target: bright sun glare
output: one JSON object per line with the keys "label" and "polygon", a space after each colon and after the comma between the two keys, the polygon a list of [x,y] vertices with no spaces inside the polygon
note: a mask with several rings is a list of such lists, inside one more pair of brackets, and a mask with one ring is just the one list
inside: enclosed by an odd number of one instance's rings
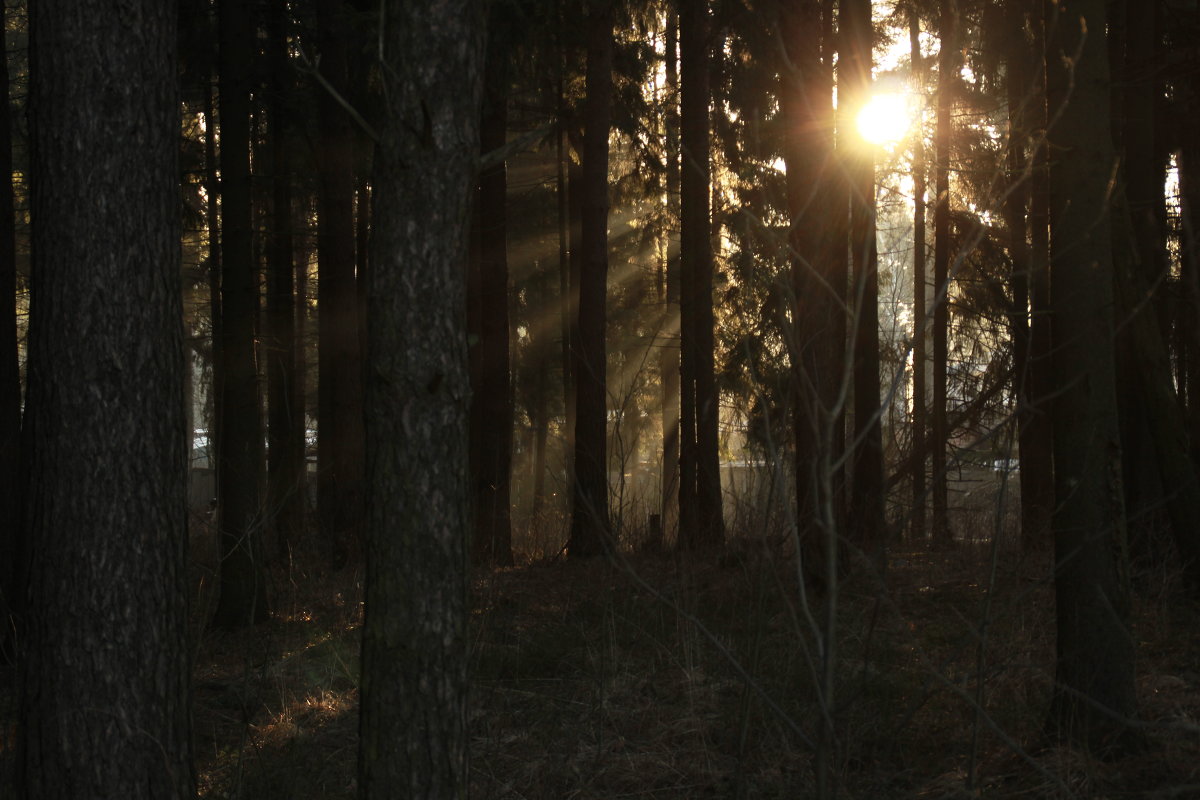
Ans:
{"label": "bright sun glare", "polygon": [[857,127],[860,134],[866,141],[879,146],[889,146],[897,144],[907,135],[912,123],[912,111],[908,97],[898,93],[874,94],[857,116]]}

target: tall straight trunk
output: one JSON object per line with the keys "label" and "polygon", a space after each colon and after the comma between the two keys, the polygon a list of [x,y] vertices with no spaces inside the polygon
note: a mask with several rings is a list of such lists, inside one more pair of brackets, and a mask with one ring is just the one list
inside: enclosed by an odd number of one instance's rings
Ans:
{"label": "tall straight trunk", "polygon": [[272,228],[267,280],[267,312],[270,341],[267,363],[269,428],[267,508],[273,519],[276,544],[281,553],[287,554],[297,541],[303,525],[304,444],[303,436],[296,437],[297,430],[303,431],[303,423],[296,425],[296,418],[303,415],[302,403],[295,393],[295,352],[294,251],[292,241],[292,214],[291,162],[287,139],[287,102],[292,72],[288,62],[287,21],[288,12],[285,0],[277,0],[271,10],[268,46],[272,93],[270,113],[269,144],[272,169]]}
{"label": "tall straight trunk", "polygon": [[[850,247],[853,266],[853,292],[851,308],[854,314],[854,437],[851,535],[872,556],[881,552],[885,538],[883,456],[881,425],[877,257],[874,166],[873,152],[864,145],[847,154],[851,207]],[[870,0],[851,0],[842,7],[841,28],[844,43],[842,75],[848,105],[856,108],[867,101],[871,88],[873,30]]]}
{"label": "tall straight trunk", "polygon": [[[9,83],[5,43],[0,40],[0,648],[4,647],[11,632],[9,614],[18,611],[18,556],[22,548],[19,533],[21,495],[19,481],[19,458],[21,395],[16,318],[16,266],[11,119],[9,104]],[[0,9],[0,24],[5,20],[4,9]]]}
{"label": "tall straight trunk", "polygon": [[562,97],[563,89],[561,75],[558,88],[560,104],[560,121],[556,136],[556,192],[559,256],[558,262],[559,280],[560,364],[562,380],[562,394],[564,411],[563,448],[564,475],[567,486],[573,486],[574,419],[575,400],[572,373],[572,341],[578,304],[574,301],[576,284],[572,281],[571,254],[571,222],[568,197],[567,136],[563,119]]}
{"label": "tall straight trunk", "polygon": [[1182,113],[1179,161],[1179,177],[1181,201],[1181,242],[1180,267],[1184,301],[1181,326],[1184,330],[1182,364],[1185,377],[1186,417],[1192,459],[1200,463],[1200,91],[1190,85],[1182,93]]}
{"label": "tall straight trunk", "polygon": [[259,305],[258,277],[253,258],[250,155],[250,96],[248,78],[253,71],[253,28],[249,3],[245,0],[222,0],[220,7],[220,66],[222,281],[222,416],[219,427],[218,465],[221,560],[220,596],[213,623],[219,627],[232,628],[262,622],[267,616],[262,538],[263,441],[255,353],[255,319]]}
{"label": "tall straight trunk", "polygon": [[683,3],[679,10],[681,66],[681,174],[680,193],[681,223],[681,391],[680,546],[686,549],[719,548],[724,540],[718,445],[719,406],[714,367],[713,266],[710,208],[710,14],[707,2]]}
{"label": "tall straight trunk", "polygon": [[317,18],[320,32],[321,72],[333,91],[318,87],[318,118],[320,147],[318,197],[318,324],[319,328],[318,393],[318,507],[323,538],[335,568],[343,567],[358,539],[363,511],[362,485],[363,455],[362,376],[355,266],[354,191],[354,140],[351,120],[332,93],[348,96],[347,12],[344,0],[317,0]]}
{"label": "tall straight trunk", "polygon": [[387,0],[380,40],[387,102],[374,162],[375,225],[368,296],[367,445],[366,600],[363,638],[358,791],[363,800],[398,797],[443,798],[467,796],[467,570],[470,506],[468,427],[470,389],[464,311],[464,273],[471,198],[479,152],[478,132],[484,49],[484,2],[475,0],[417,3]]}
{"label": "tall straight trunk", "polygon": [[26,624],[21,643],[21,798],[190,798],[195,796],[190,750],[188,692],[186,456],[181,311],[176,8],[158,0],[45,0],[30,5],[30,92],[32,275],[24,466],[29,482],[24,518],[29,554]]}
{"label": "tall straight trunk", "polygon": [[957,0],[948,0],[942,4],[939,31],[942,44],[939,59],[935,145],[936,177],[936,201],[934,213],[934,286],[936,292],[933,311],[933,397],[931,417],[932,518],[932,537],[936,545],[943,546],[952,542],[953,536],[948,520],[947,465],[946,455],[949,442],[947,419],[948,344],[950,295],[949,268],[951,259],[950,222],[950,191],[949,178],[953,129],[952,113],[960,59],[957,43],[958,25]]}
{"label": "tall straight trunk", "polygon": [[679,507],[680,409],[680,266],[678,229],[674,226],[679,214],[680,170],[678,88],[678,16],[672,7],[666,16],[665,47],[665,91],[668,101],[664,121],[666,139],[664,172],[668,223],[664,227],[664,256],[662,290],[663,316],[659,335],[663,343],[659,364],[662,417],[662,456],[660,502],[660,522],[662,535],[674,538],[678,530]]}
{"label": "tall straight trunk", "polygon": [[581,266],[578,315],[579,338],[573,342],[575,383],[577,395],[572,521],[568,552],[573,558],[600,555],[609,545],[607,457],[606,313],[608,260],[608,169],[612,98],[613,22],[613,0],[594,0],[589,4],[585,110],[584,115],[585,137],[582,168],[581,215]]}
{"label": "tall straight trunk", "polygon": [[[215,469],[220,461],[219,450],[221,442],[220,431],[224,400],[223,336],[221,286],[222,277],[220,201],[221,185],[217,146],[219,122],[216,111],[217,85],[210,79],[205,91],[205,187],[207,198],[205,216],[207,235],[207,254],[210,330],[211,390],[211,416],[208,426],[208,464]],[[220,508],[220,484],[217,480],[214,490],[214,500]]]}
{"label": "tall straight trunk", "polygon": [[1060,1],[1058,18],[1047,24],[1048,107],[1053,121],[1047,135],[1054,156],[1050,168],[1051,258],[1057,393],[1054,402],[1054,445],[1056,504],[1053,521],[1055,539],[1057,634],[1056,686],[1048,723],[1053,734],[1105,749],[1129,733],[1125,723],[1137,715],[1134,681],[1134,642],[1129,625],[1130,608],[1113,347],[1113,271],[1108,179],[1115,156],[1110,135],[1110,85],[1105,40],[1105,0]]}
{"label": "tall straight trunk", "polygon": [[[533,493],[531,507],[531,518],[536,526],[543,508],[545,496],[546,456],[549,428],[548,416],[550,375],[550,358],[553,351],[551,337],[552,324],[550,319],[545,318],[536,328],[537,336],[532,348],[536,359],[533,406],[531,410],[531,424],[533,428],[532,469],[533,477]],[[549,270],[544,270],[539,278],[539,307],[545,315],[552,307],[552,295],[550,286],[556,276]]]}
{"label": "tall straight trunk", "polygon": [[[820,62],[820,8],[817,0],[794,0],[782,7],[781,26],[787,44],[781,82],[781,103],[788,134],[784,149],[790,222],[788,242],[793,298],[789,344],[793,386],[797,522],[801,539],[814,555],[820,548],[836,548],[836,524],[832,515],[831,478],[834,417],[838,390],[835,353],[831,335],[839,303],[825,279],[831,244],[827,237],[829,209],[822,199],[828,182],[826,171],[833,148],[828,134],[831,88]],[[812,558],[813,566],[819,568],[820,560]]]}
{"label": "tall straight trunk", "polygon": [[[1049,152],[1044,141],[1035,140],[1031,155],[1029,225],[1030,240],[1028,386],[1025,420],[1020,433],[1020,475],[1023,543],[1041,548],[1050,546],[1054,503],[1054,486],[1052,420],[1054,373],[1051,339],[1049,205]],[[1033,55],[1033,79],[1027,117],[1031,131],[1044,131],[1047,125],[1045,41],[1045,31],[1041,0],[1029,0],[1029,27],[1032,34],[1030,51]]]}
{"label": "tall straight trunk", "polygon": [[[927,437],[928,433],[927,342],[928,322],[926,300],[928,290],[926,240],[926,159],[923,124],[919,121],[913,147],[914,216],[913,221],[914,236],[913,357],[912,468],[912,506],[910,530],[914,539],[924,540],[927,530]],[[924,98],[925,70],[919,37],[920,31],[919,16],[914,7],[909,16],[909,38],[914,88],[918,98]],[[917,119],[922,120],[922,108]]]}
{"label": "tall straight trunk", "polygon": [[[480,272],[472,282],[480,292],[477,300],[478,338],[472,342],[473,357],[477,360],[471,407],[471,462],[474,504],[474,556],[482,563],[510,565],[512,561],[510,503],[510,482],[513,430],[513,409],[510,382],[507,235],[507,174],[504,162],[481,172],[478,192],[479,258],[470,260]],[[491,13],[485,72],[485,88],[480,130],[481,152],[487,153],[504,146],[507,136],[509,38],[499,23],[504,12],[494,8]]]}

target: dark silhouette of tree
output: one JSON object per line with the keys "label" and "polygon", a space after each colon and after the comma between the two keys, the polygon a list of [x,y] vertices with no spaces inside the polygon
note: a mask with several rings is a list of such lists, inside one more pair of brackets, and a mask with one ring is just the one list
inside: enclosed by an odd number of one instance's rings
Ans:
{"label": "dark silhouette of tree", "polygon": [[954,100],[957,87],[961,56],[957,42],[959,22],[958,0],[947,0],[942,3],[939,25],[940,50],[938,60],[937,113],[935,141],[934,272],[933,281],[935,292],[933,311],[933,391],[930,432],[930,445],[932,480],[932,539],[937,546],[946,546],[953,538],[948,519],[947,468],[946,452],[949,442],[949,428],[947,424],[947,384],[951,249],[950,226],[950,169]]}
{"label": "dark silhouette of tree", "polygon": [[289,64],[287,34],[288,12],[286,0],[276,0],[270,10],[267,43],[269,70],[269,148],[272,173],[271,243],[267,279],[267,312],[270,341],[267,358],[269,428],[267,508],[273,519],[276,540],[281,552],[287,553],[297,542],[304,523],[305,477],[304,437],[305,433],[303,392],[297,392],[295,318],[292,180],[292,162],[288,139],[289,126],[288,109],[295,69]]}
{"label": "dark silhouette of tree", "polygon": [[[502,161],[481,171],[477,196],[477,257],[471,258],[470,307],[472,387],[471,422],[471,459],[474,505],[474,555],[480,562],[512,565],[510,498],[513,422],[509,338],[507,184],[506,164]],[[480,129],[481,151],[485,154],[505,146],[507,136],[509,65],[511,38],[507,26],[507,7],[495,3],[490,10],[483,107]]]}
{"label": "dark silhouette of tree", "polygon": [[[663,266],[661,299],[663,303],[663,321],[658,335],[664,340],[659,367],[661,393],[663,450],[661,472],[660,518],[661,533],[677,533],[679,509],[680,405],[680,262],[678,233],[672,227],[664,231],[666,262]],[[665,57],[664,74],[667,103],[664,115],[664,187],[666,192],[669,220],[678,219],[679,210],[680,174],[679,143],[679,111],[678,16],[672,3],[668,9],[665,24]]]}
{"label": "dark silhouette of tree", "polygon": [[581,234],[578,315],[578,337],[572,337],[573,375],[576,392],[575,447],[572,516],[568,553],[575,558],[601,555],[609,535],[607,457],[606,317],[608,261],[608,190],[609,134],[612,112],[613,0],[591,0],[587,17],[588,34],[585,108],[583,112],[584,134],[580,198]]}
{"label": "dark silhouette of tree", "polygon": [[24,466],[29,477],[25,532],[29,543],[26,627],[21,652],[21,797],[191,798],[195,795],[190,759],[185,570],[186,539],[184,378],[181,315],[176,9],[170,2],[46,1],[30,8],[33,267]]}
{"label": "dark silhouette of tree", "polygon": [[1134,684],[1134,641],[1129,629],[1130,608],[1113,347],[1103,345],[1113,341],[1113,263],[1108,184],[1115,155],[1110,134],[1110,86],[1106,49],[1104,0],[1075,0],[1056,4],[1057,14],[1047,21],[1048,108],[1052,121],[1047,134],[1053,156],[1050,163],[1051,260],[1055,374],[1054,439],[1056,503],[1053,521],[1055,539],[1057,630],[1056,688],[1048,721],[1052,733],[1101,748],[1126,735],[1137,708]]}
{"label": "dark silhouette of tree", "polygon": [[374,162],[375,225],[368,314],[369,364],[366,383],[368,484],[366,607],[361,692],[359,787],[360,797],[462,797],[467,788],[466,641],[467,556],[469,533],[468,420],[469,386],[464,284],[470,205],[479,149],[478,129],[484,52],[483,2],[472,0],[424,4],[393,0],[385,5],[381,74],[388,101]]}
{"label": "dark silhouette of tree", "polygon": [[[9,107],[9,81],[5,43],[0,40],[0,648],[4,648],[13,630],[10,615],[18,606],[18,562],[21,545],[19,536],[21,494],[18,468],[20,435],[21,393],[18,353],[16,309],[16,255],[15,244],[11,122]],[[4,30],[5,11],[0,8],[0,31]]]}
{"label": "dark silhouette of tree", "polygon": [[327,86],[318,87],[318,266],[318,509],[323,539],[336,568],[344,565],[358,538],[363,512],[363,431],[362,366],[359,333],[354,220],[355,170],[354,132],[351,119],[341,104],[350,97],[350,28],[345,0],[317,0],[316,6],[320,57],[319,70]]}
{"label": "dark silhouette of tree", "polygon": [[[914,184],[913,249],[914,255],[913,348],[912,480],[912,507],[910,528],[914,539],[923,540],[927,532],[927,443],[928,431],[927,342],[928,338],[926,216],[927,167],[924,133],[919,130],[914,138],[912,171]],[[918,97],[923,99],[926,77],[925,64],[920,45],[920,17],[915,2],[908,10],[910,56],[914,87]]]}
{"label": "dark silhouette of tree", "polygon": [[679,545],[685,549],[719,548],[724,542],[724,531],[718,445],[719,406],[714,367],[713,264],[710,201],[711,180],[710,69],[712,40],[709,4],[705,2],[682,2],[678,10],[680,30],[680,212],[681,234],[680,273],[680,496]]}
{"label": "dark silhouette of tree", "polygon": [[250,82],[254,60],[254,28],[248,0],[221,0],[219,7],[220,70],[221,248],[221,416],[218,427],[219,522],[221,547],[220,597],[213,621],[217,627],[232,628],[262,622],[268,613],[264,571],[263,528],[263,442],[255,351],[255,321],[259,305],[258,277],[253,258],[250,147]]}
{"label": "dark silhouette of tree", "polygon": [[[854,315],[853,377],[854,385],[854,436],[851,533],[860,546],[874,554],[884,545],[884,487],[880,397],[878,256],[876,239],[874,155],[870,147],[847,147],[846,159],[851,201],[850,248],[853,266],[851,308]],[[850,108],[860,108],[870,94],[873,38],[870,1],[853,0],[842,5],[839,20],[842,39],[840,87]]]}

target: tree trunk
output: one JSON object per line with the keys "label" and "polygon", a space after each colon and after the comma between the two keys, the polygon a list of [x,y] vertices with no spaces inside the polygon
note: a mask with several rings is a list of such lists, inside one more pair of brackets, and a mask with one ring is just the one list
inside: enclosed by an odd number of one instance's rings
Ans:
{"label": "tree trunk", "polygon": [[[874,163],[872,150],[861,145],[847,153],[851,213],[850,248],[854,270],[852,307],[855,326],[853,354],[854,416],[853,489],[850,535],[872,557],[879,556],[885,543],[884,492],[880,392],[877,247],[876,236]],[[871,74],[873,35],[870,0],[854,0],[844,5],[841,19],[843,72],[848,108],[860,107],[869,97],[872,81]]]}
{"label": "tree trunk", "polygon": [[252,226],[249,119],[250,99],[248,78],[252,71],[254,48],[250,9],[247,0],[222,0],[220,7],[220,91],[222,208],[222,416],[219,427],[218,465],[221,560],[220,600],[213,620],[217,627],[232,628],[262,622],[267,616],[262,541],[263,442],[255,354],[255,319],[258,309],[258,282],[251,245]]}
{"label": "tree trunk", "polygon": [[950,255],[950,195],[949,176],[953,130],[952,113],[960,59],[957,43],[958,21],[957,0],[948,0],[941,5],[937,122],[935,138],[936,182],[936,201],[934,213],[934,284],[936,292],[933,311],[933,398],[931,418],[932,494],[932,538],[936,546],[945,546],[954,541],[948,518],[947,467],[946,459],[949,435],[947,423],[948,340],[950,292],[949,275]]}
{"label": "tree trunk", "polygon": [[[473,305],[478,309],[478,338],[472,340],[473,357],[477,360],[471,407],[471,458],[474,505],[474,556],[480,563],[512,565],[510,491],[513,427],[513,410],[510,383],[507,234],[507,169],[503,162],[480,173],[478,196],[479,258],[471,261],[480,271],[474,282],[480,294]],[[491,11],[485,73],[485,89],[480,130],[481,152],[487,153],[505,146],[507,125],[509,38],[501,22],[505,12],[496,8]]]}
{"label": "tree trunk", "polygon": [[681,172],[680,195],[681,219],[681,340],[680,511],[679,546],[691,550],[719,548],[723,545],[724,533],[718,447],[719,397],[716,389],[714,364],[713,271],[710,207],[710,17],[708,2],[684,3],[679,8],[681,68]]}
{"label": "tree trunk", "polygon": [[[352,547],[356,547],[363,513],[362,484],[363,454],[362,377],[355,267],[354,192],[354,139],[350,118],[328,89],[317,87],[320,148],[318,203],[318,324],[319,328],[318,435],[318,505],[323,539],[336,569],[345,565]],[[320,70],[333,91],[346,98],[348,90],[347,21],[344,0],[317,0],[321,55]]]}
{"label": "tree trunk", "polygon": [[[914,230],[913,364],[912,425],[912,506],[910,530],[913,540],[923,541],[927,533],[927,450],[928,420],[927,355],[928,321],[926,299],[928,289],[926,239],[926,157],[923,124],[919,123],[913,146]],[[921,53],[919,16],[915,8],[910,9],[909,34],[914,87],[919,98],[924,98],[925,73],[924,60]],[[917,112],[923,116],[924,108]]]}
{"label": "tree trunk", "polygon": [[1115,156],[1110,137],[1110,84],[1106,57],[1104,0],[1060,2],[1057,20],[1047,22],[1048,105],[1053,122],[1047,136],[1054,157],[1050,166],[1051,258],[1057,393],[1054,403],[1054,443],[1056,505],[1053,519],[1056,563],[1057,649],[1056,685],[1048,724],[1053,733],[1098,748],[1107,747],[1130,732],[1124,721],[1135,717],[1134,641],[1129,626],[1130,609],[1113,348],[1114,329],[1112,240],[1108,204],[1108,181]]}
{"label": "tree trunk", "polygon": [[[6,650],[13,624],[9,615],[18,611],[19,557],[22,547],[19,534],[21,498],[19,471],[21,393],[16,314],[16,264],[11,123],[9,105],[9,83],[5,43],[0,40],[0,650]],[[5,20],[4,9],[0,9],[0,24]]]}
{"label": "tree trunk", "polygon": [[267,314],[271,344],[268,357],[269,446],[268,451],[268,510],[273,517],[276,546],[282,554],[287,555],[297,542],[303,524],[304,440],[295,433],[303,430],[303,423],[297,426],[296,418],[303,415],[302,401],[295,393],[294,257],[292,241],[292,216],[291,161],[287,138],[287,101],[293,72],[287,58],[287,2],[278,0],[271,8],[269,50],[272,95],[269,127],[273,185],[271,246],[268,270]]}
{"label": "tree trunk", "polygon": [[659,363],[662,417],[662,454],[660,504],[660,531],[665,538],[676,538],[679,526],[680,392],[680,244],[675,222],[679,216],[680,162],[678,88],[678,16],[672,7],[666,16],[665,47],[665,92],[669,100],[664,118],[666,214],[668,224],[664,226],[664,256],[662,288],[663,315],[659,335],[663,343]]}
{"label": "tree trunk", "polygon": [[609,545],[607,457],[606,311],[608,258],[608,140],[611,121],[613,36],[613,0],[593,0],[589,7],[589,37],[587,57],[587,94],[584,112],[585,138],[582,171],[582,255],[578,314],[579,335],[577,343],[573,341],[575,382],[577,398],[572,521],[568,552],[573,558],[599,555]]}
{"label": "tree trunk", "polygon": [[21,664],[22,798],[194,798],[190,755],[185,551],[187,539],[178,155],[179,119],[175,8],[163,2],[43,1],[30,7],[30,110],[33,254],[25,461],[29,490],[24,519],[29,550],[28,603]]}
{"label": "tree trunk", "polygon": [[369,366],[366,390],[368,518],[358,786],[361,798],[463,798],[467,791],[467,678],[466,611],[470,497],[468,453],[469,380],[464,310],[464,267],[470,203],[479,149],[478,131],[484,48],[484,3],[474,0],[424,4],[390,0],[381,37],[388,104],[374,161],[375,225],[368,314]]}

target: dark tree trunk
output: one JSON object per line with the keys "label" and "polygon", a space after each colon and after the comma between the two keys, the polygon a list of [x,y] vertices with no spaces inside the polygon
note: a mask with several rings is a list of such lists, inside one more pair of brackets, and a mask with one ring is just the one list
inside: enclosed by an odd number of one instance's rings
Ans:
{"label": "dark tree trunk", "polygon": [[679,508],[680,408],[680,272],[679,239],[674,223],[679,214],[680,170],[678,89],[678,17],[673,8],[667,13],[665,37],[665,90],[668,101],[664,122],[666,140],[664,169],[668,224],[664,233],[665,260],[662,284],[663,317],[659,335],[663,343],[659,365],[661,392],[663,453],[661,470],[660,531],[664,536],[676,536],[678,529]]}
{"label": "dark tree trunk", "polygon": [[[927,452],[928,418],[927,356],[928,324],[926,298],[928,289],[926,239],[926,157],[923,124],[916,133],[913,146],[914,222],[913,372],[912,417],[912,490],[911,535],[916,540],[924,540],[927,532]],[[914,84],[922,89],[917,96],[922,98],[925,82],[925,68],[919,40],[920,29],[918,12],[910,8],[909,27],[910,49]]]}
{"label": "dark tree trunk", "polygon": [[221,574],[220,598],[213,622],[219,627],[232,628],[264,621],[267,615],[262,538],[263,441],[259,402],[254,330],[259,301],[258,282],[251,245],[252,228],[249,117],[250,107],[249,76],[252,72],[254,45],[249,2],[245,0],[222,0],[220,7],[220,93],[222,196],[222,417],[219,424],[218,473],[220,506]]}
{"label": "dark tree trunk", "polygon": [[181,289],[175,8],[169,2],[42,1],[30,8],[33,267],[25,462],[30,482],[24,529],[30,544],[26,621],[21,668],[22,798],[190,798],[196,795],[190,760],[185,554],[187,533]]}
{"label": "dark tree trunk", "polygon": [[[1054,388],[1054,372],[1051,342],[1049,207],[1049,155],[1043,141],[1031,153],[1029,229],[1030,234],[1029,289],[1030,306],[1028,356],[1028,387],[1024,421],[1020,431],[1020,478],[1022,509],[1022,535],[1024,543],[1044,548],[1050,546],[1054,503],[1053,439],[1052,430],[1052,399]],[[1045,32],[1040,0],[1030,0],[1031,51],[1034,57],[1032,96],[1027,113],[1031,130],[1044,130],[1047,123],[1045,45]]]}
{"label": "dark tree trunk", "polygon": [[[1052,281],[1057,394],[1054,403],[1054,444],[1056,504],[1053,520],[1056,564],[1057,650],[1056,689],[1048,722],[1052,733],[1096,747],[1106,747],[1129,732],[1123,721],[1135,718],[1134,641],[1129,626],[1130,609],[1113,348],[1103,344],[1113,342],[1113,269],[1107,183],[1115,156],[1110,137],[1110,84],[1106,57],[1104,0],[1060,1],[1058,19],[1047,23],[1048,105],[1053,122],[1047,135],[1052,152],[1050,189]],[[1064,66],[1070,53],[1073,70]]]}
{"label": "dark tree trunk", "polygon": [[[318,86],[319,156],[318,279],[319,372],[318,391],[318,509],[323,539],[335,567],[344,566],[352,548],[357,546],[363,510],[362,487],[363,454],[362,377],[355,267],[354,189],[354,137],[350,118],[329,89]],[[344,98],[348,94],[347,15],[344,0],[317,0],[317,16],[320,33],[321,73],[332,89]]]}
{"label": "dark tree trunk", "polygon": [[290,93],[292,70],[288,62],[287,23],[288,12],[285,0],[277,0],[271,10],[268,46],[271,79],[270,140],[273,197],[271,242],[267,281],[267,311],[270,345],[267,363],[269,427],[267,510],[273,515],[275,540],[280,552],[287,555],[296,543],[303,526],[304,472],[303,408],[302,397],[295,394],[295,342],[294,257],[292,238],[292,187],[291,162],[287,138],[287,100]]}
{"label": "dark tree trunk", "polygon": [[465,796],[467,789],[467,680],[466,611],[470,500],[468,449],[469,382],[466,345],[464,268],[470,203],[479,149],[478,131],[484,44],[484,4],[478,0],[459,0],[430,4],[390,1],[381,40],[385,59],[381,73],[389,99],[374,160],[375,224],[368,313],[369,365],[367,387],[367,564],[360,721],[359,790],[361,798],[448,798]]}
{"label": "dark tree trunk", "polygon": [[[855,326],[853,354],[854,414],[853,491],[850,535],[872,557],[881,553],[885,540],[883,458],[880,395],[877,247],[876,238],[874,165],[872,151],[864,146],[847,153],[851,203],[850,247],[854,271],[852,304]],[[841,20],[843,43],[842,61],[848,105],[853,108],[865,103],[870,94],[873,36],[870,0],[844,2]]]}
{"label": "dark tree trunk", "polygon": [[[18,555],[22,548],[19,535],[21,497],[18,465],[20,436],[21,394],[16,321],[16,265],[11,124],[9,105],[9,83],[5,43],[0,40],[0,650],[4,650],[12,632],[11,614],[19,610],[18,583]],[[0,8],[0,23],[4,22],[4,11]]]}
{"label": "dark tree trunk", "polygon": [[[474,507],[474,557],[481,563],[507,565],[512,563],[510,504],[510,487],[513,431],[513,411],[510,378],[507,235],[507,174],[504,162],[481,172],[478,193],[478,220],[479,258],[470,261],[480,271],[471,283],[480,293],[471,305],[478,309],[478,333],[472,340],[472,358],[475,362],[471,409],[471,459]],[[509,36],[500,21],[504,12],[497,8],[491,11],[485,73],[485,88],[480,130],[481,152],[487,153],[505,146],[507,127]]]}
{"label": "dark tree trunk", "polygon": [[710,171],[710,14],[707,1],[680,4],[681,169],[680,194],[681,223],[680,286],[681,321],[680,526],[678,542],[681,548],[695,550],[721,547],[724,539],[718,446],[719,407],[714,368],[713,267],[710,207],[711,176]]}
{"label": "dark tree trunk", "polygon": [[833,432],[839,384],[835,346],[832,340],[834,317],[840,313],[836,296],[831,296],[826,277],[831,243],[828,238],[829,206],[822,200],[828,181],[825,171],[833,152],[828,133],[830,86],[820,63],[821,28],[820,9],[817,0],[794,0],[782,7],[781,29],[788,44],[782,76],[782,108],[789,136],[784,149],[790,222],[788,243],[794,299],[791,313],[792,329],[788,344],[794,383],[795,472],[799,534],[812,556],[805,562],[819,572],[822,562],[816,555],[823,548],[828,556],[836,552],[837,532],[833,509]]}
{"label": "dark tree trunk", "polygon": [[942,42],[939,57],[937,127],[935,136],[936,192],[934,215],[934,286],[936,292],[933,311],[933,390],[930,443],[932,478],[932,537],[935,545],[944,546],[952,543],[953,537],[948,518],[947,469],[947,452],[949,433],[947,421],[948,339],[950,294],[949,273],[950,259],[950,194],[949,177],[953,128],[952,112],[960,58],[957,42],[958,19],[957,0],[948,0],[942,4],[939,34]]}
{"label": "dark tree trunk", "polygon": [[613,36],[613,0],[595,0],[590,5],[588,18],[587,91],[584,113],[585,137],[582,171],[582,260],[579,287],[579,340],[573,340],[575,384],[577,395],[572,523],[568,551],[574,557],[600,555],[609,544],[607,453],[606,313],[608,257],[608,140],[611,121]]}

